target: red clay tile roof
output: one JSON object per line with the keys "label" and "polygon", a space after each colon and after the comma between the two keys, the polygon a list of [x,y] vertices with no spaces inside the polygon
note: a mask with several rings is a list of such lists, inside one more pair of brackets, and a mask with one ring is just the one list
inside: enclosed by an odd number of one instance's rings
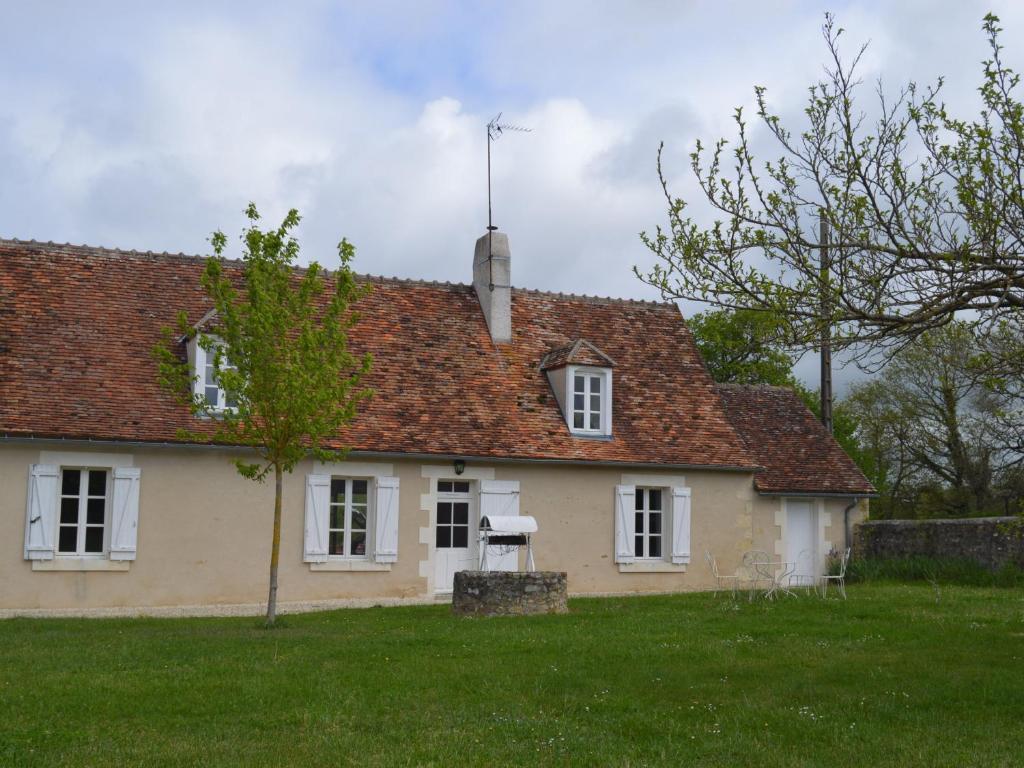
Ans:
{"label": "red clay tile roof", "polygon": [[[368,384],[377,392],[342,438],[357,451],[455,456],[753,468],[755,464],[729,420],[676,305],[590,298],[514,289],[512,295],[513,343],[494,346],[472,287],[368,277],[375,290],[359,304],[362,317],[350,340],[353,351],[371,351],[376,362]],[[178,426],[200,431],[205,426],[159,387],[151,349],[182,308],[194,323],[211,308],[200,286],[202,258],[0,240],[0,435],[176,443]],[[605,441],[571,436],[539,362],[547,352],[581,338],[592,339],[616,361],[613,401],[613,437]]]}
{"label": "red clay tile roof", "polygon": [[578,339],[571,343],[549,352],[542,360],[540,366],[541,370],[550,370],[572,364],[602,367],[614,367],[614,361],[591,343],[583,339]]}
{"label": "red clay tile roof", "polygon": [[766,468],[755,476],[755,486],[760,492],[823,493],[867,495],[875,494],[875,489],[834,438],[790,388],[763,385],[717,385],[730,418],[758,463]]}

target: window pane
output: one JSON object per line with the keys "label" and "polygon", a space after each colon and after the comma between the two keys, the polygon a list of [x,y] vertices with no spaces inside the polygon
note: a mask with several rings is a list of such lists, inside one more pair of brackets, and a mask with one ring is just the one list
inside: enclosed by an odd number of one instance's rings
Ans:
{"label": "window pane", "polygon": [[93,496],[105,496],[106,492],[106,477],[107,473],[104,471],[93,470],[88,473],[88,495]]}
{"label": "window pane", "polygon": [[63,472],[62,487],[62,495],[78,495],[80,484],[80,470],[70,469]]}
{"label": "window pane", "polygon": [[330,505],[330,514],[329,529],[340,529],[344,528],[344,505]]}
{"label": "window pane", "polygon": [[60,522],[63,524],[76,524],[78,519],[78,513],[79,499],[74,497],[61,499],[60,514]]}
{"label": "window pane", "polygon": [[451,516],[452,504],[443,502],[438,504],[437,511],[437,520],[438,524],[451,524]]}
{"label": "window pane", "polygon": [[456,526],[452,530],[453,538],[452,547],[468,547],[468,526]]}
{"label": "window pane", "polygon": [[366,512],[365,508],[360,509],[353,506],[351,518],[351,527],[353,531],[366,531]]}
{"label": "window pane", "polygon": [[644,493],[643,489],[635,489],[635,510],[642,510],[644,507]]}
{"label": "window pane", "polygon": [[449,548],[451,545],[451,528],[448,526],[443,526],[439,525],[436,529],[436,548]]}
{"label": "window pane", "polygon": [[635,557],[644,557],[644,537],[641,535],[636,535],[635,538]]}
{"label": "window pane", "polygon": [[581,411],[585,408],[585,395],[581,394],[574,394],[574,410]]}
{"label": "window pane", "polygon": [[73,526],[60,526],[58,552],[75,552],[77,547],[77,527]]}
{"label": "window pane", "polygon": [[574,392],[579,393],[583,393],[585,390],[585,377],[577,374],[574,378]]}
{"label": "window pane", "polygon": [[468,504],[464,503],[456,503],[454,506],[454,524],[464,525],[468,524]]}
{"label": "window pane", "polygon": [[237,405],[237,397],[233,393],[229,393],[225,392],[225,406],[228,408],[235,408]]}
{"label": "window pane", "polygon": [[590,381],[591,391],[593,393],[600,393],[601,389],[601,376],[592,376]]}
{"label": "window pane", "polygon": [[105,511],[105,499],[101,498],[92,498],[87,500],[87,523],[101,525],[104,523]]}
{"label": "window pane", "polygon": [[581,429],[584,427],[584,414],[581,412],[576,412],[574,415],[574,428]]}
{"label": "window pane", "polygon": [[450,481],[438,481],[438,492],[452,492],[453,488],[453,483]]}
{"label": "window pane", "polygon": [[342,531],[337,531],[329,533],[329,555],[344,555],[343,544],[344,535]]}
{"label": "window pane", "polygon": [[353,532],[351,535],[351,542],[352,550],[351,554],[356,555],[366,555],[366,532]]}
{"label": "window pane", "polygon": [[209,407],[217,407],[219,402],[219,389],[215,386],[209,386],[205,388],[205,399]]}
{"label": "window pane", "polygon": [[354,480],[352,483],[352,489],[353,503],[358,504],[366,504],[367,500],[367,480]]}
{"label": "window pane", "polygon": [[648,491],[649,495],[649,509],[654,510],[662,510],[662,493],[661,489],[651,489]]}
{"label": "window pane", "polygon": [[649,550],[648,557],[661,557],[661,536],[651,536],[649,539]]}
{"label": "window pane", "polygon": [[103,550],[103,526],[90,526],[86,528],[85,545],[85,551],[88,553],[101,553]]}
{"label": "window pane", "polygon": [[454,482],[454,491],[458,493],[469,493],[469,482]]}
{"label": "window pane", "polygon": [[600,412],[591,413],[590,418],[590,430],[600,430],[601,426],[600,417]]}
{"label": "window pane", "polygon": [[342,479],[331,478],[331,501],[334,503],[344,503],[346,492],[346,481]]}
{"label": "window pane", "polygon": [[649,514],[648,522],[649,528],[649,533],[654,534],[660,534],[662,531],[661,527],[662,521],[662,515],[659,513],[652,513]]}
{"label": "window pane", "polygon": [[635,533],[639,534],[644,532],[644,517],[642,512],[636,512],[635,515]]}
{"label": "window pane", "polygon": [[600,412],[601,408],[601,395],[591,395],[590,402],[590,411]]}

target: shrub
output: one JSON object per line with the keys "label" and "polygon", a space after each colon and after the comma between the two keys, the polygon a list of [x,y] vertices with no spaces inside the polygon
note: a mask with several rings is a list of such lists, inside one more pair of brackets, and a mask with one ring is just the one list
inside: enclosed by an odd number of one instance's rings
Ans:
{"label": "shrub", "polygon": [[991,571],[973,560],[954,558],[937,558],[921,556],[881,559],[851,558],[846,576],[850,582],[921,581],[983,587],[1024,587],[1024,570],[1009,563],[996,571]]}

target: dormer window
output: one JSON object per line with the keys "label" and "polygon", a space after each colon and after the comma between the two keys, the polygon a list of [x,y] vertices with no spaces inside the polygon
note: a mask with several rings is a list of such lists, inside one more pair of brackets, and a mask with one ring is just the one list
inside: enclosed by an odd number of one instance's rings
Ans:
{"label": "dormer window", "polygon": [[604,429],[604,404],[606,387],[602,385],[607,371],[582,368],[574,368],[572,375],[573,388],[572,429],[576,432],[605,433],[609,430]]}
{"label": "dormer window", "polygon": [[[193,377],[193,394],[198,398],[202,398],[211,411],[223,411],[235,408],[237,404],[236,398],[225,390],[218,380],[214,366],[217,350],[221,351],[220,369],[235,369],[223,352],[225,345],[216,335],[202,332],[204,328],[210,327],[216,316],[212,309],[197,324],[192,335],[181,340],[187,343],[187,351]],[[211,348],[206,350],[200,340],[212,342]]]}
{"label": "dormer window", "polygon": [[[204,349],[197,342],[196,347],[196,363],[195,368],[198,378],[196,385],[197,389],[196,394],[204,397],[208,406],[213,410],[224,410],[234,408],[237,404],[235,398],[222,387],[217,379],[214,364],[216,351],[212,349],[208,351]],[[233,368],[223,351],[223,343],[212,337],[217,350],[221,350],[221,369]]]}
{"label": "dormer window", "polygon": [[592,344],[582,339],[578,339],[570,344],[551,351],[541,362],[541,369],[547,376],[571,433],[583,437],[609,437],[612,433],[612,370],[614,362]]}

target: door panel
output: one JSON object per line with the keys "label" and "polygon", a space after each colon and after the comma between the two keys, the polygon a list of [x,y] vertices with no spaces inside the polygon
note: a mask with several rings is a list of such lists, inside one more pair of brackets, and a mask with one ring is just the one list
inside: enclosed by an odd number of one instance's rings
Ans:
{"label": "door panel", "polygon": [[790,581],[793,585],[812,585],[817,577],[817,518],[813,501],[786,501],[786,560],[797,564]]}
{"label": "door panel", "polygon": [[[452,591],[455,572],[462,570],[475,570],[475,535],[476,527],[472,510],[472,500],[468,490],[464,492],[439,492],[436,508],[435,541],[435,591],[444,593]],[[453,488],[453,483],[438,484],[442,487]],[[468,487],[467,483],[459,483],[455,486]]]}

